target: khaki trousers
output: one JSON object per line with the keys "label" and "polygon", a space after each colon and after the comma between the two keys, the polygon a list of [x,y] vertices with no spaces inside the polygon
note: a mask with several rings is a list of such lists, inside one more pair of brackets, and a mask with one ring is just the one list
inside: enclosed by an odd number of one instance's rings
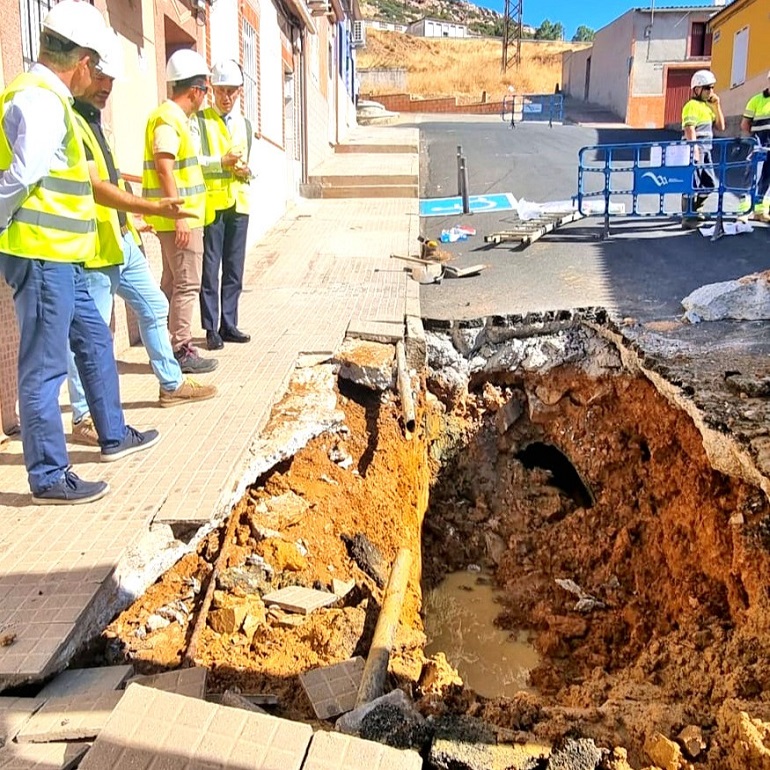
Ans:
{"label": "khaki trousers", "polygon": [[157,232],[162,254],[162,273],[160,285],[169,302],[168,326],[174,353],[192,341],[192,325],[194,312],[199,305],[203,248],[203,228],[191,229],[188,247],[180,250],[175,244],[175,232]]}

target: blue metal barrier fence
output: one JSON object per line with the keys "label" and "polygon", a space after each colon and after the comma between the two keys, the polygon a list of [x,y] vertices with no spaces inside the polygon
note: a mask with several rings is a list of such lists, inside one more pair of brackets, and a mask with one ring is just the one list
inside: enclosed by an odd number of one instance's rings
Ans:
{"label": "blue metal barrier fence", "polygon": [[577,207],[582,215],[600,215],[604,217],[603,238],[610,236],[610,217],[647,217],[716,220],[715,239],[723,235],[723,218],[742,216],[750,211],[757,197],[756,190],[759,168],[767,153],[753,138],[714,139],[710,143],[677,141],[596,145],[582,148],[579,152]]}
{"label": "blue metal barrier fence", "polygon": [[551,128],[554,122],[561,123],[564,118],[564,98],[562,93],[556,94],[515,94],[504,97],[502,104],[501,115],[503,121],[508,120],[509,114],[511,127],[516,127],[516,121],[523,122],[547,122]]}

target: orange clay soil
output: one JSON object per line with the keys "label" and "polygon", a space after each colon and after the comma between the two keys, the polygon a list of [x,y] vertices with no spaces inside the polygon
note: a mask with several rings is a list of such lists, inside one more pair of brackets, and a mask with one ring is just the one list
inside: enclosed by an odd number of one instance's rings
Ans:
{"label": "orange clay soil", "polygon": [[[532,376],[483,386],[448,414],[433,400],[421,410],[418,436],[404,441],[396,405],[357,392],[341,399],[350,433],[321,436],[250,491],[239,507],[240,525],[229,563],[240,567],[252,553],[261,555],[277,569],[273,586],[296,584],[330,589],[332,579],[356,581],[357,586],[340,607],[318,610],[295,627],[281,615],[250,606],[255,620],[234,633],[217,633],[207,626],[199,644],[199,662],[211,669],[209,689],[272,693],[279,697],[278,715],[311,721],[314,715],[296,677],[305,670],[367,652],[383,591],[350,560],[339,534],[364,533],[381,550],[386,566],[403,545],[422,555],[423,580],[430,585],[446,573],[477,563],[493,569],[506,598],[499,622],[504,628],[531,628],[543,663],[531,676],[538,693],[507,699],[482,699],[461,686],[443,661],[424,661],[417,558],[391,668],[392,683],[411,691],[423,713],[465,713],[489,720],[509,739],[550,741],[566,734],[592,737],[603,747],[627,746],[630,765],[622,761],[609,765],[614,770],[652,766],[643,746],[656,731],[673,740],[686,725],[701,728],[707,747],[691,764],[705,770],[770,769],[766,720],[770,719],[770,635],[768,605],[770,566],[770,511],[763,495],[755,488],[711,469],[700,436],[688,416],[672,407],[646,380],[625,376],[594,380],[567,366],[539,379]],[[147,617],[180,597],[195,612],[202,593],[193,598],[189,577],[204,583],[218,551],[220,533],[213,533],[194,555],[187,556],[105,631],[111,646],[146,672],[178,666],[191,630],[191,621],[146,632]],[[533,442],[555,445],[569,457],[596,499],[593,505],[541,467],[526,468],[517,454]],[[298,522],[273,535],[260,530],[256,504],[291,491],[311,505]],[[523,416],[505,433],[498,430],[502,408],[511,398],[522,402]],[[576,611],[578,598],[556,584],[555,579],[572,579],[593,602]],[[249,598],[238,588],[217,595],[215,610],[241,604]],[[327,457],[335,447],[352,456],[353,465],[345,471]],[[432,487],[421,540],[419,531],[429,483]]]}

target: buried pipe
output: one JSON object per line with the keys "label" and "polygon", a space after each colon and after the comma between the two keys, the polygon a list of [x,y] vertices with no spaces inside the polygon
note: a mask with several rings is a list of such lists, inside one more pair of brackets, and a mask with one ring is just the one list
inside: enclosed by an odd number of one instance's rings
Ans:
{"label": "buried pipe", "polygon": [[396,345],[397,371],[397,384],[407,433],[410,434],[415,431],[416,424],[415,409],[410,380],[407,368],[404,345],[402,341],[398,341]]}
{"label": "buried pipe", "polygon": [[388,666],[396,631],[400,618],[409,577],[412,557],[411,550],[403,548],[398,551],[391,570],[382,605],[365,665],[356,703],[356,708],[364,705],[383,695]]}

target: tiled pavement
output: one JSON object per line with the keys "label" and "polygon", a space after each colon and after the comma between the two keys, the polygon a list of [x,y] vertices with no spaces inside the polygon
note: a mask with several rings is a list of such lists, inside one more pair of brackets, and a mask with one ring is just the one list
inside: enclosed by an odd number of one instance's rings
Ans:
{"label": "tiled pavement", "polygon": [[[74,507],[38,507],[31,504],[18,438],[0,443],[0,635],[13,642],[0,648],[0,686],[44,676],[59,664],[62,648],[71,643],[76,629],[96,601],[107,601],[115,588],[110,578],[124,554],[146,531],[150,522],[205,522],[228,509],[250,463],[249,447],[258,439],[272,406],[283,393],[299,353],[335,351],[347,332],[396,338],[402,335],[405,307],[419,303],[417,285],[407,279],[401,263],[389,259],[389,254],[414,252],[419,228],[416,199],[358,199],[302,200],[249,252],[239,325],[253,335],[250,345],[228,345],[216,354],[221,365],[204,380],[218,385],[220,397],[200,404],[166,409],[157,408],[158,386],[140,346],[119,353],[122,396],[128,422],[139,428],[156,427],[163,437],[156,448],[113,464],[99,464],[98,450],[71,445],[70,459],[78,473],[88,479],[102,478],[110,483],[111,493],[96,504]],[[415,128],[367,128],[363,143],[379,131],[390,132],[397,144],[418,145]],[[391,168],[387,152],[365,160],[369,169],[379,160],[384,174]],[[65,406],[65,430],[69,432],[70,417]]]}

